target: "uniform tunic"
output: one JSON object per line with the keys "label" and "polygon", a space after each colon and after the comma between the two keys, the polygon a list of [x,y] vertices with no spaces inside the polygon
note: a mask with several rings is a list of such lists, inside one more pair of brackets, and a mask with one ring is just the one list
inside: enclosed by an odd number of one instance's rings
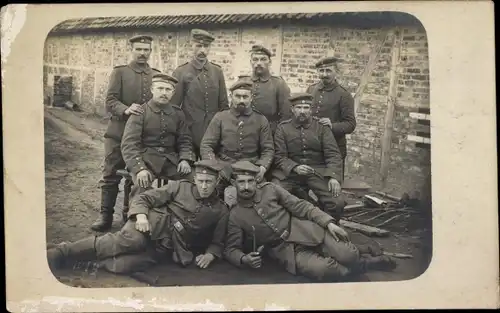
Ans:
{"label": "uniform tunic", "polygon": [[228,108],[228,97],[223,72],[220,66],[211,62],[206,62],[203,66],[195,59],[180,66],[173,72],[173,76],[179,81],[172,99],[172,104],[181,107],[185,114],[187,123],[191,130],[195,149],[199,149],[200,143],[207,127],[214,115],[218,112]]}
{"label": "uniform tunic", "polygon": [[325,117],[330,119],[332,123],[332,131],[336,140],[343,158],[345,158],[347,152],[345,135],[353,132],[356,126],[356,122],[354,108],[354,100],[350,93],[336,82],[333,82],[330,86],[325,86],[322,81],[312,85],[307,88],[307,93],[312,94],[314,98],[312,106],[313,116],[321,118]]}
{"label": "uniform tunic", "polygon": [[[333,178],[340,182],[341,172],[342,158],[335,140],[330,129],[318,122],[317,118],[312,118],[310,122],[305,124],[297,123],[295,119],[291,119],[280,123],[275,134],[275,159],[276,169],[271,174],[282,187],[298,196],[302,192],[310,189],[317,195],[321,207],[330,211],[338,219],[344,206],[343,198],[334,198],[331,192],[328,188],[328,179]],[[297,174],[292,170],[299,165],[310,165],[319,175],[312,174],[306,176]]]}
{"label": "uniform tunic", "polygon": [[177,170],[177,165],[181,160],[194,161],[194,154],[192,150],[191,134],[186,124],[182,110],[170,104],[162,107],[151,100],[144,107],[144,114],[131,116],[127,122],[121,146],[124,159],[128,169],[131,173],[134,184],[130,194],[130,202],[137,194],[147,190],[136,184],[136,175],[141,171],[147,169],[156,177],[175,179],[183,178]]}
{"label": "uniform tunic", "polygon": [[274,134],[276,127],[279,122],[291,118],[291,107],[288,99],[290,95],[290,89],[285,81],[282,77],[268,74],[261,77],[255,75],[251,76],[241,76],[251,78],[253,82],[252,99],[252,107],[263,114],[268,120],[270,124],[271,130]]}
{"label": "uniform tunic", "polygon": [[116,66],[111,73],[106,98],[106,111],[111,115],[105,135],[105,158],[102,171],[102,177],[100,181],[100,185],[103,190],[101,207],[113,208],[115,204],[118,191],[118,186],[122,177],[116,174],[117,170],[124,169],[125,165],[121,152],[120,145],[123,133],[128,116],[124,114],[125,110],[133,103],[141,104],[145,103],[151,99],[152,95],[150,90],[152,77],[158,70],[150,67],[146,63],[146,67],[141,68],[134,60],[127,65]]}
{"label": "uniform tunic", "polygon": [[[280,186],[270,183],[258,185],[253,199],[247,200],[238,199],[238,203],[230,210],[227,230],[226,245],[224,251],[224,256],[229,262],[238,267],[242,266],[241,260],[244,255],[252,251],[253,241],[253,235],[252,225],[255,229],[256,247],[264,245],[270,256],[278,260],[291,274],[302,273],[316,273],[309,275],[316,278],[323,275],[345,275],[348,271],[341,263],[346,265],[358,261],[359,255],[356,247],[349,243],[341,242],[332,242],[330,233],[326,230],[328,223],[333,222],[333,218],[308,202],[295,197]],[[308,264],[313,264],[317,267],[310,270]],[[313,248],[325,251],[317,253]]]}
{"label": "uniform tunic", "polygon": [[234,108],[217,113],[210,123],[201,144],[201,153],[202,159],[213,159],[217,158],[224,162],[230,163],[241,160],[247,160],[258,166],[264,166],[268,170],[274,158],[274,146],[268,120],[263,115],[257,112],[250,110],[242,114],[238,113]]}
{"label": "uniform tunic", "polygon": [[[228,214],[228,210],[224,203],[214,194],[206,199],[201,198],[195,184],[185,180],[171,181],[160,188],[149,190],[139,195],[133,203],[128,214],[130,219],[119,232],[107,234],[96,239],[96,248],[98,259],[104,259],[124,255],[134,254],[138,256],[124,258],[125,262],[120,262],[119,257],[112,261],[105,263],[106,267],[114,272],[133,272],[138,270],[138,266],[144,267],[144,263],[155,263],[151,258],[144,254],[147,250],[148,245],[152,244],[158,252],[172,251],[174,261],[182,265],[187,265],[193,261],[193,255],[190,249],[200,235],[206,236],[207,230],[211,240],[205,252],[221,258],[223,248]],[[151,227],[150,235],[146,235],[136,230],[134,219],[136,214],[146,214]]]}

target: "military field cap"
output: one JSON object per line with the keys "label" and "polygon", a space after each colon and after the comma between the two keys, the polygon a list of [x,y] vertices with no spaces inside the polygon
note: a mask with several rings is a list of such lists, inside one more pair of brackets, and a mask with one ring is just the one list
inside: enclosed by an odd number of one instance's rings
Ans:
{"label": "military field cap", "polygon": [[195,173],[209,174],[212,175],[217,176],[220,171],[222,170],[223,166],[221,163],[216,160],[201,160],[195,163],[194,162],[195,168]]}
{"label": "military field cap", "polygon": [[138,42],[142,43],[146,43],[150,44],[153,40],[153,39],[151,36],[147,35],[136,35],[138,36],[131,37],[129,40],[130,43],[134,43]]}
{"label": "military field cap", "polygon": [[338,62],[339,60],[338,58],[332,57],[327,57],[320,59],[315,65],[316,69],[317,68],[327,67],[332,65]]}
{"label": "military field cap", "polygon": [[205,44],[209,44],[215,40],[215,38],[213,35],[206,31],[201,29],[192,29],[191,32],[191,37],[193,41]]}
{"label": "military field cap", "polygon": [[232,169],[232,174],[235,175],[249,175],[253,176],[257,175],[260,171],[260,168],[257,166],[248,161],[237,161],[231,165]]}
{"label": "military field cap", "polygon": [[271,58],[272,54],[270,50],[261,45],[253,45],[251,49],[251,53],[261,53],[266,55],[270,58]]}
{"label": "military field cap", "polygon": [[252,90],[253,84],[252,80],[247,77],[239,77],[239,78],[230,88],[230,90],[231,92],[238,89],[251,90]]}
{"label": "military field cap", "polygon": [[152,76],[152,82],[165,82],[171,84],[175,86],[178,82],[179,81],[175,78],[169,75],[162,73],[157,73]]}
{"label": "military field cap", "polygon": [[294,93],[296,94],[292,94],[289,98],[289,100],[292,106],[294,105],[301,104],[307,104],[311,105],[313,101],[313,97],[311,94],[307,93]]}

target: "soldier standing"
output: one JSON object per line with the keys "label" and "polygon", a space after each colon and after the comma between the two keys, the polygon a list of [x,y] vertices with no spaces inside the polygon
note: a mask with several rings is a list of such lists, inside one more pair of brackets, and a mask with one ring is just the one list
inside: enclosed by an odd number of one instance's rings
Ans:
{"label": "soldier standing", "polygon": [[[120,231],[99,236],[92,236],[73,242],[65,242],[48,249],[47,254],[49,266],[52,270],[67,266],[69,261],[89,261],[97,259],[104,268],[115,273],[130,273],[142,271],[167,257],[171,257],[174,262],[185,267],[194,261],[199,268],[206,268],[217,258],[222,257],[228,210],[225,204],[216,196],[215,189],[218,173],[222,167],[214,161],[205,160],[195,163],[195,178],[194,183],[186,180],[172,181],[158,189],[149,190],[138,196],[132,204],[129,214],[129,219]],[[195,257],[196,252],[191,249],[201,236],[206,236],[207,231],[210,232],[207,246],[203,247],[202,252]]]}
{"label": "soldier standing", "polygon": [[121,152],[120,145],[126,122],[130,116],[142,115],[143,111],[141,105],[149,100],[152,95],[150,90],[152,75],[160,72],[149,66],[148,62],[151,52],[152,36],[140,35],[129,39],[133,59],[129,64],[116,66],[111,72],[106,101],[106,110],[111,116],[105,135],[105,154],[104,165],[100,182],[101,194],[101,202],[100,215],[96,222],[92,224],[91,229],[97,231],[106,231],[111,228],[116,200],[119,190],[121,176],[117,175],[117,170],[126,168]]}
{"label": "soldier standing", "polygon": [[264,115],[252,109],[251,104],[252,98],[251,93],[253,82],[247,79],[240,79],[230,87],[232,104],[230,109],[216,114],[209,125],[201,143],[201,151],[202,159],[218,159],[227,165],[222,172],[224,179],[220,184],[219,191],[223,190],[230,184],[230,164],[240,160],[247,160],[258,166],[259,172],[257,179],[259,182],[263,180],[265,174],[269,169],[272,163],[274,154],[274,146],[269,123]]}
{"label": "soldier standing", "polygon": [[351,133],[355,130],[356,122],[354,108],[354,100],[352,96],[348,91],[338,84],[335,78],[338,72],[337,64],[338,59],[333,57],[328,57],[322,59],[315,64],[320,80],[319,82],[308,87],[306,92],[313,95],[312,114],[319,118],[319,122],[330,127],[339,147],[342,157],[342,174],[341,179],[344,180],[345,162],[347,152],[346,135]]}
{"label": "soldier standing", "polygon": [[374,256],[367,252],[361,251],[349,240],[348,235],[336,222],[334,218],[308,202],[294,196],[278,185],[270,183],[257,184],[255,178],[259,171],[258,167],[245,160],[232,164],[237,192],[237,204],[230,210],[227,227],[226,245],[224,251],[224,257],[232,264],[238,267],[258,268],[262,266],[262,258],[265,254],[277,261],[291,274],[300,274],[316,280],[329,281],[341,279],[351,274],[358,273],[371,269],[381,270],[394,268],[395,264],[391,258],[384,255]]}
{"label": "soldier standing", "polygon": [[297,196],[303,191],[312,190],[318,197],[319,203],[321,208],[328,211],[338,222],[345,204],[342,196],[340,183],[342,158],[339,149],[331,131],[328,127],[319,123],[319,119],[311,115],[312,94],[294,94],[290,99],[292,106],[293,118],[279,124],[275,133],[275,159],[276,169],[272,172],[273,182],[279,184],[286,190]]}
{"label": "soldier standing", "polygon": [[250,75],[240,76],[240,78],[249,78],[253,81],[252,98],[252,107],[263,114],[268,119],[273,135],[278,123],[291,117],[290,105],[288,100],[290,93],[290,89],[285,81],[281,76],[270,75],[271,58],[272,54],[270,50],[260,45],[252,45],[250,60],[253,72],[251,76]]}
{"label": "soldier standing", "polygon": [[192,180],[191,165],[195,157],[192,150],[192,141],[190,132],[186,124],[183,111],[178,107],[171,105],[170,101],[177,82],[175,78],[165,74],[157,74],[153,76],[151,89],[153,96],[143,107],[143,114],[130,117],[126,125],[121,145],[122,152],[127,168],[131,173],[134,184],[130,194],[131,203],[135,196],[150,188],[154,178],[166,178],[176,180],[183,178]]}
{"label": "soldier standing", "polygon": [[193,56],[192,60],[187,62],[175,69],[172,75],[178,80],[177,87],[171,103],[182,108],[186,117],[187,122],[192,134],[194,151],[199,159],[200,155],[199,149],[201,141],[210,121],[217,112],[224,110],[228,108],[228,97],[223,72],[220,66],[207,60],[211,45],[215,38],[209,32],[199,29],[192,29],[191,34]]}

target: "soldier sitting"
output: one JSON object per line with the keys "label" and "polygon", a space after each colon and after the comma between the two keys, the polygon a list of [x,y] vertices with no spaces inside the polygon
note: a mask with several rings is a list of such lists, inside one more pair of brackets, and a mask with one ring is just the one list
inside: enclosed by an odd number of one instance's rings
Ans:
{"label": "soldier sitting", "polygon": [[[226,164],[223,174],[223,179],[219,187],[219,191],[223,191],[230,183],[230,173],[231,169],[230,164],[240,160],[246,160],[258,166],[259,172],[257,176],[257,181],[264,181],[264,175],[271,165],[273,159],[274,153],[273,141],[269,123],[265,116],[251,108],[252,98],[252,91],[253,82],[248,79],[240,79],[230,87],[232,104],[230,109],[217,113],[211,121],[203,138],[201,144],[201,153],[202,159],[218,159]],[[227,198],[225,202],[230,202]]]}
{"label": "soldier sitting", "polygon": [[237,204],[229,211],[224,257],[232,264],[239,267],[259,268],[262,264],[262,256],[260,252],[264,253],[284,266],[289,273],[303,275],[313,279],[330,281],[341,279],[351,274],[359,273],[371,269],[387,269],[393,268],[395,264],[391,258],[384,255],[378,256],[363,254],[354,244],[350,242],[346,231],[336,224],[336,219],[309,203],[294,196],[278,185],[271,183],[265,183],[258,185],[255,178],[259,171],[256,166],[245,160],[232,165],[237,193]]}
{"label": "soldier sitting", "polygon": [[154,97],[143,106],[145,112],[140,115],[132,115],[127,121],[121,145],[122,154],[128,169],[131,173],[134,185],[130,195],[130,202],[132,202],[135,196],[150,188],[154,178],[166,178],[176,180],[183,178],[192,179],[190,163],[194,161],[195,157],[193,151],[190,129],[186,125],[183,111],[179,108],[170,104],[170,100],[174,91],[177,81],[174,77],[164,74],[157,74],[153,76],[151,90]]}
{"label": "soldier sitting", "polygon": [[275,161],[276,169],[272,171],[273,181],[288,191],[300,197],[300,193],[311,189],[318,198],[320,207],[334,216],[336,220],[340,219],[345,202],[341,194],[340,180],[342,171],[342,157],[330,128],[319,123],[318,118],[313,118],[311,112],[312,94],[294,94],[291,98],[293,118],[279,124],[274,137],[275,149]]}
{"label": "soldier sitting", "polygon": [[[206,268],[216,258],[220,258],[223,248],[228,209],[224,203],[219,199],[214,191],[221,166],[216,161],[205,160],[195,163],[194,183],[187,180],[172,181],[158,189],[151,189],[137,196],[130,206],[129,219],[120,231],[103,235],[98,237],[92,236],[70,243],[62,243],[53,248],[47,249],[49,267],[53,270],[67,265],[69,261],[88,261],[97,259],[104,268],[114,273],[131,273],[144,270],[159,261],[171,256],[174,262],[185,267],[194,261],[199,268]],[[190,247],[208,235],[211,241],[203,254],[194,257],[193,252]]]}

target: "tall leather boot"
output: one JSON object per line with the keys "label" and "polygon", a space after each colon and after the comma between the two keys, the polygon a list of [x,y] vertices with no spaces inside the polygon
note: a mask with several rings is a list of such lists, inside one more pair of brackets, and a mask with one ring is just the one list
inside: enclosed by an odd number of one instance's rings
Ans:
{"label": "tall leather boot", "polygon": [[393,258],[385,255],[373,256],[367,255],[363,255],[360,259],[358,271],[362,273],[373,270],[378,271],[390,271],[394,269],[397,265]]}
{"label": "tall leather boot", "polygon": [[47,249],[47,257],[49,266],[51,270],[57,269],[65,266],[71,261],[85,261],[92,260],[96,258],[96,253],[95,246],[96,236],[92,236],[73,242],[68,243],[64,242],[52,247]]}
{"label": "tall leather boot", "polygon": [[122,212],[122,219],[124,224],[127,222],[128,218],[128,213],[130,205],[130,195],[133,184],[132,180],[126,179],[124,185],[124,198]]}
{"label": "tall leather boot", "polygon": [[114,207],[116,203],[116,199],[118,194],[118,186],[106,187],[101,187],[101,207],[100,214],[98,218],[91,226],[91,230],[102,232],[107,231],[111,228],[113,220]]}

